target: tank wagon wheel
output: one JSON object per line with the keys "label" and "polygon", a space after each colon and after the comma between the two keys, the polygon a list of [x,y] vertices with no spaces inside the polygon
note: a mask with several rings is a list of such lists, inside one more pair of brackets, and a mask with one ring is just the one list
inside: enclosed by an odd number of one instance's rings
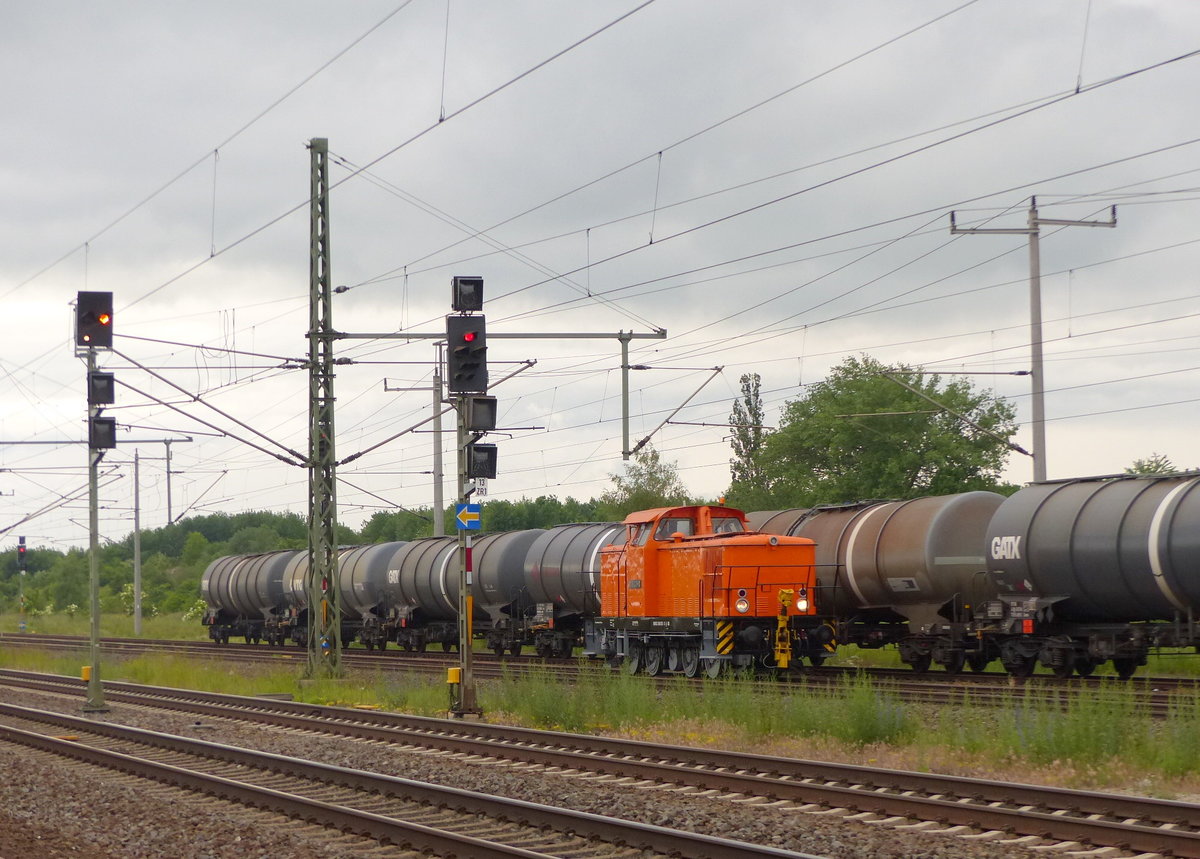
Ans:
{"label": "tank wagon wheel", "polygon": [[492,645],[491,649],[494,655],[498,658],[503,656],[505,652],[505,648],[503,644]]}
{"label": "tank wagon wheel", "polygon": [[[454,646],[452,642],[442,642],[441,645],[443,652],[450,652]],[[501,651],[503,650],[503,646],[501,646]]]}
{"label": "tank wagon wheel", "polygon": [[519,657],[522,652],[523,646],[521,642],[513,642],[509,647],[509,652],[511,656],[515,657]]}
{"label": "tank wagon wheel", "polygon": [[956,675],[962,672],[966,662],[966,653],[960,650],[955,650],[950,655],[949,659],[944,665],[946,673],[952,675]]}
{"label": "tank wagon wheel", "polygon": [[912,670],[916,673],[924,673],[928,671],[932,662],[932,658],[931,654],[924,654],[916,657],[910,664]]}
{"label": "tank wagon wheel", "polygon": [[1031,676],[1034,672],[1037,661],[1035,656],[1015,656],[1003,662],[1005,668],[1009,674],[1015,677],[1025,678]]}
{"label": "tank wagon wheel", "polygon": [[1061,679],[1065,679],[1071,677],[1075,672],[1075,660],[1073,654],[1069,654],[1063,659],[1063,664],[1053,666],[1052,670],[1055,677]]}
{"label": "tank wagon wheel", "polygon": [[1077,674],[1081,677],[1087,677],[1092,675],[1097,666],[1097,662],[1089,657],[1080,657],[1076,659],[1074,667]]}
{"label": "tank wagon wheel", "polygon": [[1117,674],[1119,679],[1124,680],[1130,679],[1135,672],[1138,666],[1137,659],[1133,657],[1112,658],[1113,667]]}
{"label": "tank wagon wheel", "polygon": [[728,672],[728,661],[717,658],[703,659],[705,674],[711,679],[717,679]]}
{"label": "tank wagon wheel", "polygon": [[375,646],[373,642],[369,641],[364,641],[363,644],[365,649],[369,652],[374,650]]}
{"label": "tank wagon wheel", "polygon": [[655,676],[661,674],[663,668],[664,656],[664,647],[661,645],[651,645],[646,648],[645,655],[645,670],[648,675]]}
{"label": "tank wagon wheel", "polygon": [[991,660],[984,654],[973,654],[967,657],[967,662],[972,672],[977,673],[981,673],[985,671]]}
{"label": "tank wagon wheel", "polygon": [[381,652],[387,650],[388,644],[388,639],[381,639],[378,644],[378,648]]}
{"label": "tank wagon wheel", "polygon": [[698,675],[700,667],[699,649],[696,647],[684,647],[679,651],[680,657],[680,669],[685,677],[693,678]]}

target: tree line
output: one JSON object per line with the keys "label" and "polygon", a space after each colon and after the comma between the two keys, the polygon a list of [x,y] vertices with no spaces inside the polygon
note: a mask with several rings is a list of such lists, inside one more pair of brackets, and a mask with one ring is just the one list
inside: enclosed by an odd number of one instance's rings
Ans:
{"label": "tree line", "polygon": [[[653,446],[647,446],[610,477],[611,487],[597,498],[582,500],[545,495],[530,499],[489,501],[482,506],[482,529],[490,533],[575,523],[620,521],[631,511],[681,504],[723,502],[745,510],[765,510],[879,499],[900,499],[986,489],[1008,494],[1019,488],[1002,480],[1002,472],[1014,450],[1015,410],[1009,402],[960,379],[948,380],[905,365],[886,366],[866,355],[847,359],[820,382],[808,386],[782,406],[777,426],[768,426],[758,374],[742,375],[740,395],[731,408],[731,483],[718,497],[691,497],[674,462],[665,460]],[[252,511],[191,517],[141,534],[143,608],[148,613],[186,612],[198,602],[200,578],[210,561],[223,555],[306,548],[308,539],[307,520],[298,514]],[[29,546],[24,591],[29,611],[73,612],[89,605],[87,552]],[[342,546],[411,540],[432,535],[434,515],[430,507],[375,512],[359,531],[339,525],[337,537]],[[132,612],[133,534],[100,550],[100,597],[102,612]],[[0,560],[0,611],[14,611],[21,584],[14,545]],[[1167,456],[1155,453],[1125,469],[1130,474],[1164,474],[1178,471]],[[443,512],[448,526],[453,522],[453,504]]]}

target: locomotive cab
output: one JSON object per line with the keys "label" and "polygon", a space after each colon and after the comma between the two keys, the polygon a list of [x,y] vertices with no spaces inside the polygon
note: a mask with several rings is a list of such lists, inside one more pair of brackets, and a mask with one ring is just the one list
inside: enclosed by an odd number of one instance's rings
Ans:
{"label": "locomotive cab", "polygon": [[815,592],[814,543],[808,539],[768,535],[748,530],[742,511],[714,505],[693,505],[636,512],[625,518],[626,543],[606,546],[600,554],[601,610],[589,643],[595,651],[625,662],[627,669],[655,674],[674,669],[692,677],[702,665],[713,676],[728,668],[786,668],[799,656],[812,655],[810,648],[832,642],[832,635],[810,637],[809,630],[820,625],[811,595]]}

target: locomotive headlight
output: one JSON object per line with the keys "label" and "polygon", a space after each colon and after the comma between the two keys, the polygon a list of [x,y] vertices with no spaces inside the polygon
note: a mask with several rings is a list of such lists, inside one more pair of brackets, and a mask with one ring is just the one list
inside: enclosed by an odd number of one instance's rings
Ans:
{"label": "locomotive headlight", "polygon": [[807,612],[809,605],[807,598],[801,597],[796,600],[796,609],[800,612]]}
{"label": "locomotive headlight", "polygon": [[740,598],[735,602],[735,607],[738,612],[743,614],[748,612],[750,607],[749,601],[744,598]]}

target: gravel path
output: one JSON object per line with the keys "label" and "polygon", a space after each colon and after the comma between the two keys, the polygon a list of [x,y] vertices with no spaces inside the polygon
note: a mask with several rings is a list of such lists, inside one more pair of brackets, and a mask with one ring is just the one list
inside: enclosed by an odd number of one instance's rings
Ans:
{"label": "gravel path", "polygon": [[[849,859],[900,857],[1007,859],[1045,855],[1014,845],[884,827],[827,816],[781,811],[725,801],[696,798],[662,790],[642,790],[545,773],[514,771],[512,767],[470,763],[350,740],[297,735],[273,729],[150,711],[113,703],[106,720],[150,729],[491,793],[816,854]],[[363,855],[363,849],[321,844],[293,827],[264,825],[261,815],[204,799],[136,785],[126,779],[56,762],[49,756],[0,742],[0,859],[78,857],[97,859],[170,856],[174,859],[244,859],[267,856],[306,859]],[[19,690],[0,689],[0,701],[79,715],[80,701]]]}

